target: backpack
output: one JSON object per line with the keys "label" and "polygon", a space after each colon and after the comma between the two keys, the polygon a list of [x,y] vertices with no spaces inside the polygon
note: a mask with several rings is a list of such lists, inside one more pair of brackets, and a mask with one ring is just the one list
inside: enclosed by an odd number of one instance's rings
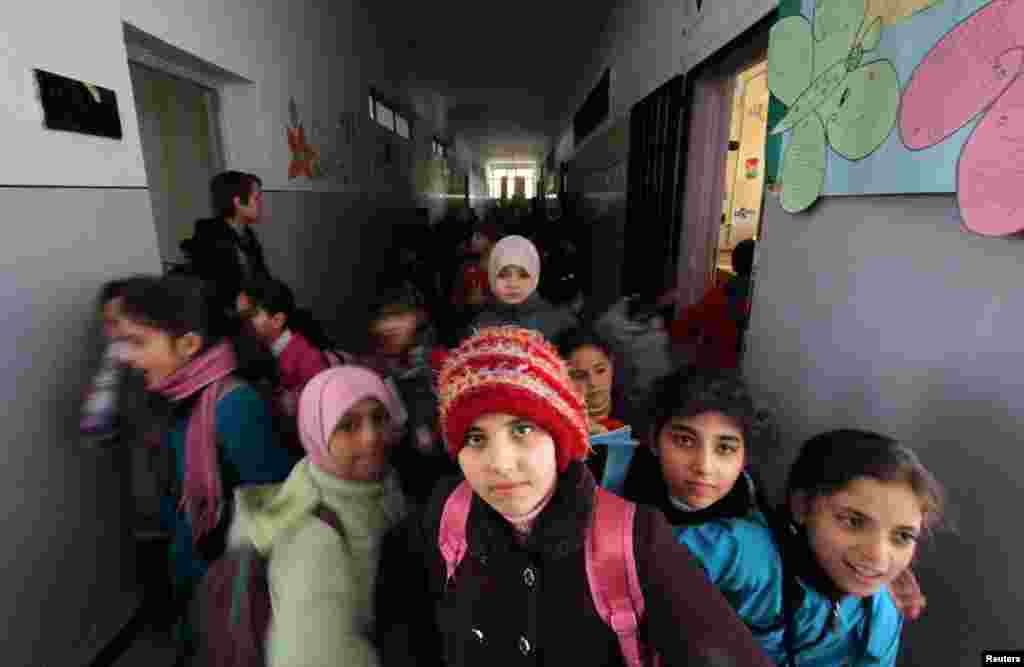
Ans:
{"label": "backpack", "polygon": [[322,350],[329,367],[334,367],[356,364],[356,357],[341,349],[342,348],[333,347]]}
{"label": "backpack", "polygon": [[[244,548],[229,551],[212,563],[197,590],[200,617],[196,627],[200,636],[198,664],[222,667],[264,667],[266,663],[265,642],[272,612],[268,575],[268,558],[250,545]],[[340,521],[333,511],[321,503],[312,514],[341,534],[342,528]]]}
{"label": "backpack", "polygon": [[[627,667],[659,667],[661,662],[657,655],[650,655],[638,638],[639,623],[644,613],[645,603],[636,568],[633,530],[636,505],[598,487],[595,491],[595,499],[592,525],[598,530],[588,530],[585,546],[586,574],[595,606],[600,617],[615,632]],[[473,493],[469,483],[463,480],[445,502],[440,524],[438,543],[446,566],[446,583],[450,584],[468,549],[466,529]]]}

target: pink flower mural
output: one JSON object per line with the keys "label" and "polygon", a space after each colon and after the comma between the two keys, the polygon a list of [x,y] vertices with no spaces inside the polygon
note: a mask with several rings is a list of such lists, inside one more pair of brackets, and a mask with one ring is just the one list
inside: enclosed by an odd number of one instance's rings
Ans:
{"label": "pink flower mural", "polygon": [[964,226],[970,231],[987,236],[1004,236],[1024,232],[1024,0],[992,0],[961,22],[934,45],[917,66],[902,95],[898,124],[901,140],[909,150],[923,150],[942,142],[981,115],[960,153],[956,171],[958,200]]}

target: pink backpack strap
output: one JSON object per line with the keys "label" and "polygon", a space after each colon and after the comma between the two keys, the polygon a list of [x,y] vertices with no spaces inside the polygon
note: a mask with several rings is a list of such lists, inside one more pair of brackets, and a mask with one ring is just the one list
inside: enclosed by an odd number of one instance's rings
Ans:
{"label": "pink backpack strap", "polygon": [[467,523],[473,495],[472,489],[468,482],[463,480],[449,496],[445,503],[441,518],[438,539],[438,544],[446,566],[446,585],[452,581],[455,572],[464,557],[468,547],[466,532]]}
{"label": "pink backpack strap", "polygon": [[644,614],[645,606],[636,566],[633,531],[636,505],[600,488],[596,488],[592,520],[586,543],[585,561],[588,580],[597,612],[616,634],[627,667],[643,667],[646,663],[638,634],[639,624]]}

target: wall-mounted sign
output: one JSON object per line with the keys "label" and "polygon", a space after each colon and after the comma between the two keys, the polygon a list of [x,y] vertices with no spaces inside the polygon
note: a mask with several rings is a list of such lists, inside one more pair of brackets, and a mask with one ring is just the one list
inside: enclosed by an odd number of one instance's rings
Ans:
{"label": "wall-mounted sign", "polygon": [[44,126],[50,129],[67,131],[118,139],[123,137],[115,91],[38,69],[34,70],[44,114]]}

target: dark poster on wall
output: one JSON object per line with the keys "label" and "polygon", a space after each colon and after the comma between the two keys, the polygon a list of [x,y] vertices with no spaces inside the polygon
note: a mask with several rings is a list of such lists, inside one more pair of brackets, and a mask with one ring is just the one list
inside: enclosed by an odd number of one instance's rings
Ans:
{"label": "dark poster on wall", "polygon": [[122,139],[123,135],[117,104],[116,93],[112,90],[73,79],[39,69],[34,70],[44,112],[44,126],[50,129],[67,131],[118,139]]}

